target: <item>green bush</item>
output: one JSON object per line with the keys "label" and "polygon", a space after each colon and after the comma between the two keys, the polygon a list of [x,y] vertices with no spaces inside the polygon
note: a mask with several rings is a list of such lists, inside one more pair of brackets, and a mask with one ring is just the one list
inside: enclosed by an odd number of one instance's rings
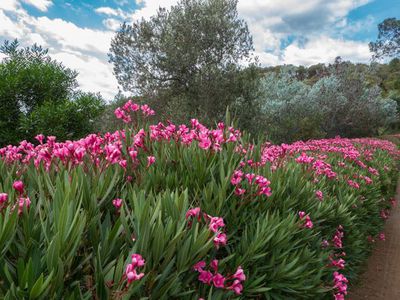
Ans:
{"label": "green bush", "polygon": [[[0,205],[0,297],[6,299],[165,299],[321,299],[330,298],[339,291],[334,287],[333,274],[337,270],[351,281],[355,279],[372,246],[371,239],[376,239],[382,228],[396,184],[396,150],[391,143],[371,139],[355,140],[338,139],[279,146],[256,144],[252,150],[245,135],[235,143],[238,133],[228,128],[210,131],[194,122],[188,131],[181,127],[150,127],[145,122],[143,131],[126,127],[124,132],[102,136],[90,135],[83,140],[65,143],[55,143],[51,139],[35,148],[28,144],[0,149],[0,192],[8,193],[8,200]],[[224,289],[200,282],[193,265],[201,261],[208,263],[218,259],[218,272],[227,278]],[[146,264],[139,268],[144,277],[128,284],[125,269],[130,263],[133,252],[142,255]],[[244,179],[239,183],[232,182],[239,169],[245,174],[253,173],[269,179],[263,184],[272,189],[261,193],[257,182],[251,185]],[[240,296],[229,289],[233,281],[232,276],[241,266],[246,277]],[[211,229],[211,217],[222,217],[225,224],[216,234]],[[216,247],[214,238],[221,233],[227,234],[227,244]],[[338,232],[344,234],[341,248],[331,241]],[[224,138],[220,144],[201,144],[208,139],[217,139],[218,134]],[[197,206],[202,210],[198,217],[187,216],[187,212]],[[345,269],[330,265],[339,258],[345,260]],[[21,193],[13,184],[19,178],[25,186]],[[352,187],[348,180],[358,182],[359,188]],[[316,191],[322,191],[323,199],[316,197]],[[191,143],[183,141],[191,136],[195,139]],[[238,196],[239,187],[247,190]],[[312,226],[304,221],[311,217]],[[30,205],[26,204],[26,196],[31,200]],[[372,180],[367,184],[366,176]]]}

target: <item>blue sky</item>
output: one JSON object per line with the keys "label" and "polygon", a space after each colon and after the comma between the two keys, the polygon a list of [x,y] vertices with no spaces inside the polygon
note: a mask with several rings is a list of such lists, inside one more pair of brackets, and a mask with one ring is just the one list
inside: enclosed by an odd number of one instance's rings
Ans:
{"label": "blue sky", "polygon": [[[368,42],[375,39],[377,35],[377,24],[389,17],[400,18],[400,0],[239,0],[238,6],[239,16],[246,20],[254,41],[255,53],[263,65],[285,64],[306,65],[322,62],[331,62],[337,56],[356,62],[369,62],[371,56],[368,49]],[[178,0],[0,0],[0,44],[6,39],[18,38],[22,45],[29,45],[36,42],[48,48],[51,56],[79,72],[78,80],[83,90],[101,92],[107,99],[111,99],[118,91],[118,85],[112,73],[112,67],[108,62],[107,55],[111,39],[122,21],[131,22],[142,17],[147,18],[155,13],[159,6],[169,7],[177,3]]]}

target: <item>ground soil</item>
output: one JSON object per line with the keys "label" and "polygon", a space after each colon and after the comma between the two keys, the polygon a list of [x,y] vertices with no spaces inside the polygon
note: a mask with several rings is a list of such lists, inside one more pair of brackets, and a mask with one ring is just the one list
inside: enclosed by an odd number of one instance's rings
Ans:
{"label": "ground soil", "polygon": [[364,274],[362,274],[358,285],[350,289],[350,293],[346,299],[355,300],[371,299],[378,300],[400,300],[400,183],[397,189],[397,206],[392,210],[391,215],[386,224],[384,229],[386,240],[384,241],[378,241],[372,254],[368,261],[366,270]]}

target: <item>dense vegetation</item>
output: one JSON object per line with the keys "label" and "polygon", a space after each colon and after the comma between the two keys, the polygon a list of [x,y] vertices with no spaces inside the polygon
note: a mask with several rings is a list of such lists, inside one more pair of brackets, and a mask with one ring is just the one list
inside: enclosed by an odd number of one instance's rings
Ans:
{"label": "dense vegetation", "polygon": [[82,137],[95,130],[93,126],[95,120],[103,110],[105,103],[101,96],[93,93],[83,93],[77,89],[76,72],[51,59],[46,49],[36,45],[30,47],[20,48],[17,40],[11,42],[5,41],[0,50],[6,57],[0,64],[0,106],[2,113],[0,120],[0,145],[15,143],[23,139],[33,141],[34,136],[39,132],[49,135],[55,135],[62,140]]}
{"label": "dense vegetation", "polygon": [[[17,41],[4,43],[0,50],[7,56],[0,64],[0,277],[0,299],[200,299],[344,299],[349,285],[354,282],[375,241],[385,239],[382,228],[396,202],[394,197],[400,153],[395,144],[386,140],[360,137],[381,135],[399,129],[400,73],[400,20],[388,19],[380,24],[378,40],[369,44],[375,58],[393,58],[387,63],[355,64],[338,59],[330,65],[261,67],[251,55],[254,45],[246,24],[237,14],[237,0],[182,0],[168,10],[162,8],[150,19],[122,25],[112,41],[109,58],[119,83],[132,97],[119,94],[107,104],[99,94],[81,92],[77,86],[77,73],[51,58],[46,50],[37,45],[21,48]],[[392,134],[386,137],[399,144],[400,136]]]}
{"label": "dense vegetation", "polygon": [[384,239],[381,229],[392,205],[397,173],[396,164],[400,154],[395,145],[387,141],[371,139],[327,139],[276,146],[266,143],[249,144],[248,137],[220,122],[216,129],[208,129],[193,118],[191,125],[159,124],[150,126],[146,119],[155,114],[148,106],[129,102],[115,110],[115,115],[127,124],[124,131],[88,136],[80,140],[57,143],[53,137],[37,136],[38,146],[25,142],[0,149],[0,297],[6,299],[138,299],[144,297],[155,299],[302,299],[344,299],[349,282],[353,281],[376,239]]}
{"label": "dense vegetation", "polygon": [[122,25],[112,41],[109,56],[116,78],[128,97],[119,95],[107,104],[98,94],[81,92],[77,89],[76,72],[51,59],[46,50],[38,46],[20,48],[17,41],[4,43],[0,50],[7,56],[0,64],[0,106],[3,112],[0,121],[0,145],[14,144],[24,139],[32,142],[36,133],[56,136],[60,140],[76,139],[93,132],[106,132],[121,128],[121,123],[110,118],[110,113],[119,105],[128,99],[135,98],[140,103],[148,103],[158,111],[157,121],[187,122],[194,116],[207,126],[213,126],[222,120],[227,110],[231,112],[239,128],[257,136],[266,136],[275,143],[318,138],[375,136],[399,130],[400,76],[399,44],[400,21],[390,18],[380,24],[378,39],[369,45],[375,59],[386,59],[388,63],[354,64],[343,60],[339,57],[330,65],[261,67],[252,55],[253,43],[246,22],[238,16],[236,0],[182,0],[169,9],[160,8],[153,17]]}

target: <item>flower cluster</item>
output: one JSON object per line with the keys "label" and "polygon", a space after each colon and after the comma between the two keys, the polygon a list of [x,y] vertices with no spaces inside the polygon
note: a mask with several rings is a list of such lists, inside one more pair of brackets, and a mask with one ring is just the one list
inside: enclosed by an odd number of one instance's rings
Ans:
{"label": "flower cluster", "polygon": [[323,197],[323,192],[319,190],[315,192],[316,197],[321,201],[323,200],[324,196]]}
{"label": "flower cluster", "polygon": [[192,218],[196,218],[200,223],[202,215],[204,219],[204,220],[209,223],[208,226],[209,230],[215,235],[213,239],[214,244],[217,249],[221,246],[225,246],[227,242],[227,238],[226,234],[220,229],[226,226],[225,225],[223,218],[219,217],[213,217],[205,213],[201,214],[201,210],[199,207],[195,207],[197,208],[189,209],[186,214],[186,218],[188,221],[190,227]]}
{"label": "flower cluster", "polygon": [[[38,169],[41,164],[47,171],[53,167],[57,168],[59,162],[66,166],[92,165],[101,170],[113,165],[119,165],[126,170],[130,161],[133,169],[143,164],[140,156],[147,155],[147,168],[155,163],[155,158],[146,147],[148,143],[159,141],[168,141],[173,140],[178,144],[189,146],[194,143],[201,149],[209,151],[221,151],[224,144],[232,143],[240,144],[241,132],[231,127],[226,128],[223,123],[219,123],[217,129],[210,129],[201,124],[198,120],[192,119],[190,128],[185,125],[163,124],[151,125],[148,130],[139,127],[136,131],[128,131],[120,130],[113,133],[108,132],[103,135],[97,134],[91,134],[86,137],[76,141],[56,142],[56,138],[52,136],[37,135],[36,139],[40,142],[36,145],[23,140],[18,146],[7,146],[0,149],[0,159],[9,164],[17,162],[22,166],[33,163]],[[152,115],[152,110],[146,105],[139,106],[129,101],[123,107],[116,110],[116,116],[126,121],[130,121],[130,116],[126,113],[140,109],[146,115]],[[128,133],[132,142],[127,145]]]}
{"label": "flower cluster", "polygon": [[336,230],[336,231],[332,240],[332,242],[335,248],[342,248],[343,246],[342,239],[344,236],[343,226],[339,225]]}
{"label": "flower cluster", "polygon": [[112,203],[118,213],[119,213],[120,210],[122,206],[123,202],[123,200],[119,198],[117,198],[113,200]]}
{"label": "flower cluster", "polygon": [[313,228],[313,224],[310,217],[308,216],[310,215],[305,215],[307,214],[303,211],[300,211],[298,214],[300,218],[300,220],[304,220],[304,222],[303,227],[306,228],[311,229]]}
{"label": "flower cluster", "polygon": [[132,120],[130,114],[131,112],[135,112],[142,111],[143,116],[151,116],[155,114],[154,110],[153,110],[147,105],[141,105],[134,103],[130,100],[129,101],[125,103],[122,107],[118,107],[114,112],[115,116],[119,119],[120,119],[125,123],[130,123]]}
{"label": "flower cluster", "polygon": [[[26,195],[24,183],[20,180],[15,180],[17,181],[14,181],[12,186],[15,191],[16,191],[18,195],[16,201],[12,207],[11,206],[11,210],[18,208],[18,215],[22,214],[24,210],[24,207],[29,210],[31,203],[31,202],[30,198]],[[9,196],[8,194],[3,192],[4,193],[0,193],[0,212],[4,209],[10,204],[9,200]]]}
{"label": "flower cluster", "polygon": [[346,277],[343,275],[337,272],[335,272],[333,273],[334,279],[334,289],[336,290],[335,293],[334,298],[335,296],[335,300],[343,300],[345,299],[344,296],[347,295],[347,285],[348,281]]}
{"label": "flower cluster", "polygon": [[219,264],[218,260],[212,260],[209,266],[212,271],[203,269],[206,267],[206,261],[200,261],[194,265],[193,269],[199,273],[198,280],[203,283],[208,285],[212,285],[216,288],[224,289],[233,291],[235,294],[240,295],[243,289],[242,282],[246,280],[246,277],[242,268],[239,266],[234,274],[229,276],[224,276],[218,272],[218,264]]}
{"label": "flower cluster", "polygon": [[271,182],[266,178],[262,176],[251,173],[244,174],[242,170],[235,170],[232,175],[230,180],[231,184],[235,186],[235,194],[239,196],[245,194],[247,190],[243,187],[245,183],[249,188],[256,186],[256,195],[264,195],[268,197],[272,196],[272,191],[270,187]]}
{"label": "flower cluster", "polygon": [[127,265],[125,271],[125,275],[127,279],[129,285],[131,282],[139,280],[144,276],[144,273],[137,273],[137,268],[141,268],[145,265],[145,261],[140,254],[132,254],[131,257],[131,263]]}

